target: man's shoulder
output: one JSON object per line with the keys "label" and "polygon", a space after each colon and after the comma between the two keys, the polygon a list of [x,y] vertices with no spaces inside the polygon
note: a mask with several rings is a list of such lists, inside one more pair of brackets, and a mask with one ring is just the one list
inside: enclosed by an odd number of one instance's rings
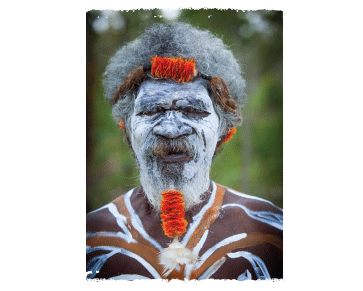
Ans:
{"label": "man's shoulder", "polygon": [[217,184],[220,187],[224,188],[225,192],[223,200],[223,206],[227,207],[227,205],[233,205],[235,204],[241,207],[245,207],[253,211],[269,211],[283,214],[283,210],[268,200],[259,197],[246,194],[240,192],[225,186]]}
{"label": "man's shoulder", "polygon": [[220,209],[220,216],[226,221],[232,220],[241,225],[248,225],[256,227],[260,230],[269,231],[270,228],[275,230],[282,231],[283,229],[283,210],[267,200],[257,197],[245,194],[224,186],[219,185],[217,186],[225,189],[223,200]]}
{"label": "man's shoulder", "polygon": [[124,200],[124,196],[129,194],[133,192],[136,188],[135,188],[121,195],[109,203],[91,212],[87,213],[86,218],[86,226],[87,232],[110,231],[114,231],[119,229],[117,225],[121,221],[126,221],[126,219],[122,213],[123,202]]}
{"label": "man's shoulder", "polygon": [[111,231],[111,230],[116,223],[117,223],[115,218],[112,214],[112,208],[114,208],[114,203],[110,203],[96,210],[91,212],[86,215],[86,228],[87,232],[95,232],[104,231],[106,230]]}

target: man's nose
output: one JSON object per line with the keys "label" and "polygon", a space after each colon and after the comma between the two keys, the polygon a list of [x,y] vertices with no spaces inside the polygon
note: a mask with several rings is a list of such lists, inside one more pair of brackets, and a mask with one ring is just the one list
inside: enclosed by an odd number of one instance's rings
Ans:
{"label": "man's nose", "polygon": [[153,132],[156,135],[172,139],[177,138],[183,136],[189,135],[193,133],[193,129],[189,126],[184,123],[177,117],[175,112],[168,112],[166,116],[154,127]]}

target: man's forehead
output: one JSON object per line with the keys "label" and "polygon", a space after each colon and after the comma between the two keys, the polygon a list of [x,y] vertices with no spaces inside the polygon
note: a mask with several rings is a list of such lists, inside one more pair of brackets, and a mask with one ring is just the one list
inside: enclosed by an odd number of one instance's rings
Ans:
{"label": "man's forehead", "polygon": [[138,95],[135,102],[135,105],[140,105],[145,102],[167,102],[165,103],[171,102],[174,100],[179,100],[178,103],[180,105],[199,100],[197,101],[201,102],[206,104],[204,105],[212,105],[212,102],[204,85],[200,82],[193,82],[185,83],[181,84],[173,82],[149,80],[142,83],[139,90]]}

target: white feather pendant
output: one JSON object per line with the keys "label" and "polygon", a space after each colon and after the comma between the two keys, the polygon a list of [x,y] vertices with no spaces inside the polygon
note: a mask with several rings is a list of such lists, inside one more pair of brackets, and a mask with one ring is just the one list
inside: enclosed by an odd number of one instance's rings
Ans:
{"label": "white feather pendant", "polygon": [[179,242],[176,236],[173,241],[169,246],[169,247],[165,249],[161,252],[159,256],[159,260],[160,264],[164,266],[163,277],[167,277],[173,270],[178,268],[180,264],[181,265],[186,264],[190,264],[194,265],[197,262],[198,256],[192,253],[192,251],[188,249],[182,244]]}

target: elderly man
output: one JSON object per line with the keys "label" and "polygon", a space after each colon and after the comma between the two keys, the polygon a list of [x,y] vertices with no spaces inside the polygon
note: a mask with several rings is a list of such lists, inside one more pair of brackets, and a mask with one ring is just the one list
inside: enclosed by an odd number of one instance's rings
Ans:
{"label": "elderly man", "polygon": [[121,48],[111,60],[104,75],[106,97],[112,105],[112,113],[115,120],[124,131],[140,171],[140,185],[101,208],[87,215],[87,278],[100,278],[129,280],[140,279],[227,279],[248,280],[282,278],[282,210],[266,200],[240,193],[211,181],[209,175],[212,160],[218,149],[231,138],[241,120],[240,110],[244,97],[244,82],[237,62],[232,54],[220,40],[207,31],[202,31],[183,23],[153,25],[138,38]]}

